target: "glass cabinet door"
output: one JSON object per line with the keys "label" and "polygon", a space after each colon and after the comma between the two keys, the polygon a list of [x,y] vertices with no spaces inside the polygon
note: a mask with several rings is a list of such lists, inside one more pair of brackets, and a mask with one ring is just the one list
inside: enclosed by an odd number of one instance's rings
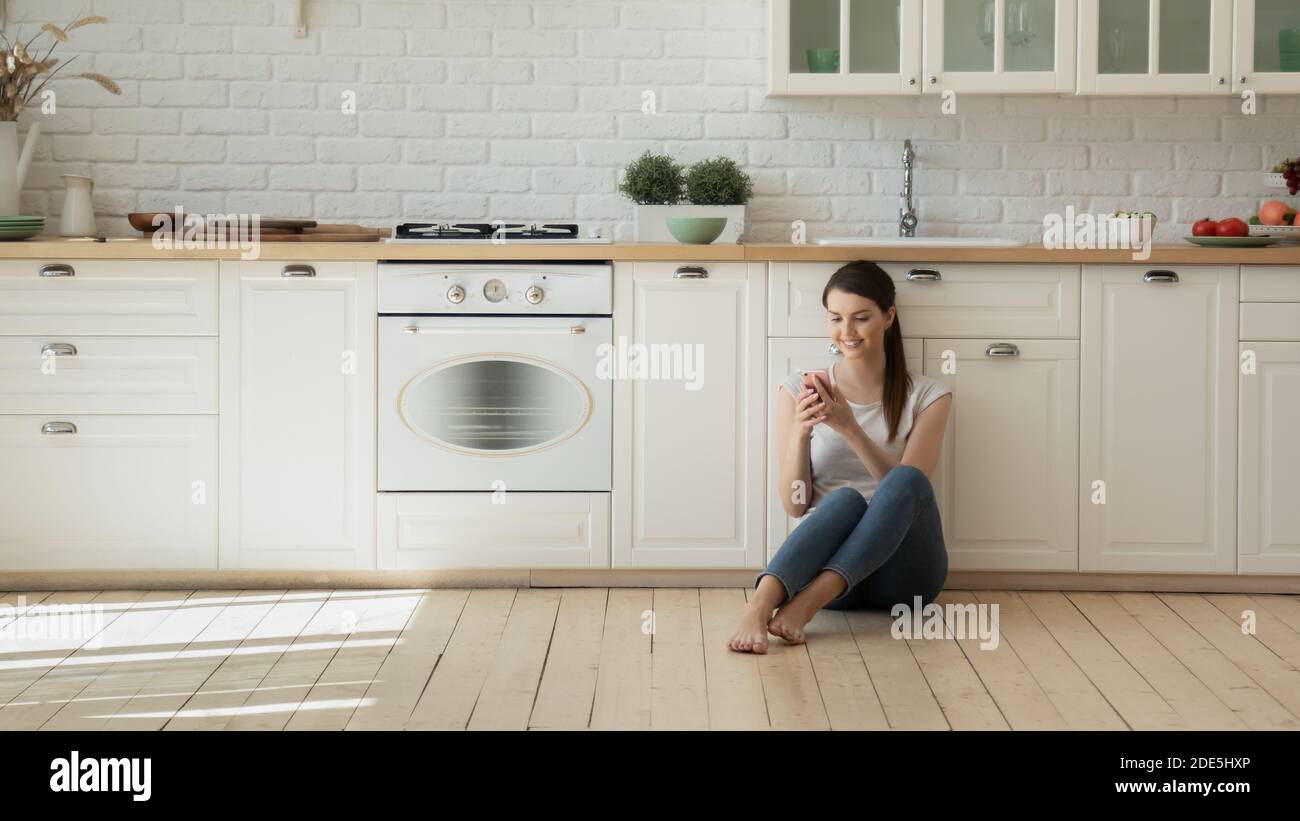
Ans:
{"label": "glass cabinet door", "polygon": [[774,94],[832,94],[837,93],[900,94],[920,93],[920,0],[772,0],[770,92]]}
{"label": "glass cabinet door", "polygon": [[1180,0],[1175,4],[1167,0],[1082,0],[1080,40],[1081,44],[1079,93],[1114,94],[1218,94],[1232,91],[1228,79],[1232,45],[1232,0]]}
{"label": "glass cabinet door", "polygon": [[925,5],[925,92],[934,94],[945,90],[999,93],[1024,93],[1073,92],[1075,87],[1075,44],[1077,0],[928,0]]}
{"label": "glass cabinet door", "polygon": [[1295,0],[1237,0],[1235,25],[1236,37],[1233,77],[1235,91],[1250,89],[1262,92],[1300,93],[1300,3]]}

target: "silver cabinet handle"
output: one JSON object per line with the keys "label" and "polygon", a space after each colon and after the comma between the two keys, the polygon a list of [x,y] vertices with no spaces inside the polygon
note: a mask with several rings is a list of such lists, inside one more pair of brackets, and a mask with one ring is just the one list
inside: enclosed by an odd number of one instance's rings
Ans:
{"label": "silver cabinet handle", "polygon": [[707,269],[701,266],[683,266],[676,269],[673,275],[675,279],[703,279],[709,276]]}
{"label": "silver cabinet handle", "polygon": [[41,433],[47,435],[61,435],[76,434],[78,431],[75,423],[58,421],[60,422],[48,422],[43,425],[41,429]]}
{"label": "silver cabinet handle", "polygon": [[49,264],[41,267],[39,271],[39,275],[46,278],[59,277],[70,277],[75,276],[75,271],[72,266],[65,264]]}
{"label": "silver cabinet handle", "polygon": [[929,281],[934,282],[941,281],[942,277],[939,271],[924,269],[911,269],[906,276],[907,281],[911,282],[916,281]]}
{"label": "silver cabinet handle", "polygon": [[43,346],[41,350],[42,356],[76,356],[78,352],[76,346],[68,343],[51,343]]}
{"label": "silver cabinet handle", "polygon": [[1149,283],[1159,282],[1166,283],[1175,283],[1179,282],[1179,277],[1175,272],[1166,270],[1155,270],[1144,273],[1143,281]]}
{"label": "silver cabinet handle", "polygon": [[985,356],[996,357],[1012,357],[1020,355],[1019,347],[1012,343],[1000,342],[1002,343],[993,343],[987,346],[985,352]]}
{"label": "silver cabinet handle", "polygon": [[283,266],[281,273],[281,277],[316,277],[316,272],[313,266],[304,264],[292,264]]}

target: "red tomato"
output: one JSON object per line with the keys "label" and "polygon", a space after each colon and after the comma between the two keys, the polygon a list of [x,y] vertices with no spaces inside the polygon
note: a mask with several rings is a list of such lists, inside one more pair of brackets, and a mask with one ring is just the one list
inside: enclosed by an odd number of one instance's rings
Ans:
{"label": "red tomato", "polygon": [[1202,220],[1195,222],[1192,228],[1193,236],[1199,237],[1210,236],[1216,236],[1218,225],[1217,221],[1207,218]]}
{"label": "red tomato", "polygon": [[1236,218],[1229,218],[1219,222],[1216,235],[1222,237],[1243,237],[1249,235],[1249,228],[1248,224],[1241,220]]}

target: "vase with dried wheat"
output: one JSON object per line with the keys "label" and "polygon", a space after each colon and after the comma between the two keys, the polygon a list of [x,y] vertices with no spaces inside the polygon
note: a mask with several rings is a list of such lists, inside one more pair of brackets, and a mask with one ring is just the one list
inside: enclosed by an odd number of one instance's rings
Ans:
{"label": "vase with dried wheat", "polygon": [[[3,49],[0,53],[0,216],[17,215],[19,207],[19,197],[40,129],[40,120],[33,120],[30,127],[20,156],[18,148],[17,117],[39,100],[46,85],[76,58],[64,61],[52,55],[58,45],[69,41],[69,33],[81,27],[108,22],[106,18],[98,16],[84,16],[62,27],[46,22],[35,35],[24,42],[20,31],[12,42],[0,31],[0,39]],[[86,72],[65,76],[90,80],[114,95],[121,95],[121,88],[112,80],[102,74]],[[49,40],[47,48],[44,38]]]}

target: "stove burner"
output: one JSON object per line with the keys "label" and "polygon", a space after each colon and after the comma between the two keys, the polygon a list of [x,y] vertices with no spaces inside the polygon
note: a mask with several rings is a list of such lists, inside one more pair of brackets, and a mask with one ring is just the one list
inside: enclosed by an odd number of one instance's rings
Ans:
{"label": "stove burner", "polygon": [[448,224],[432,223],[404,223],[397,226],[394,238],[403,239],[490,241],[494,238],[509,240],[547,239],[552,240],[579,239],[578,224],[532,224],[526,227],[522,224],[503,224],[465,223]]}

